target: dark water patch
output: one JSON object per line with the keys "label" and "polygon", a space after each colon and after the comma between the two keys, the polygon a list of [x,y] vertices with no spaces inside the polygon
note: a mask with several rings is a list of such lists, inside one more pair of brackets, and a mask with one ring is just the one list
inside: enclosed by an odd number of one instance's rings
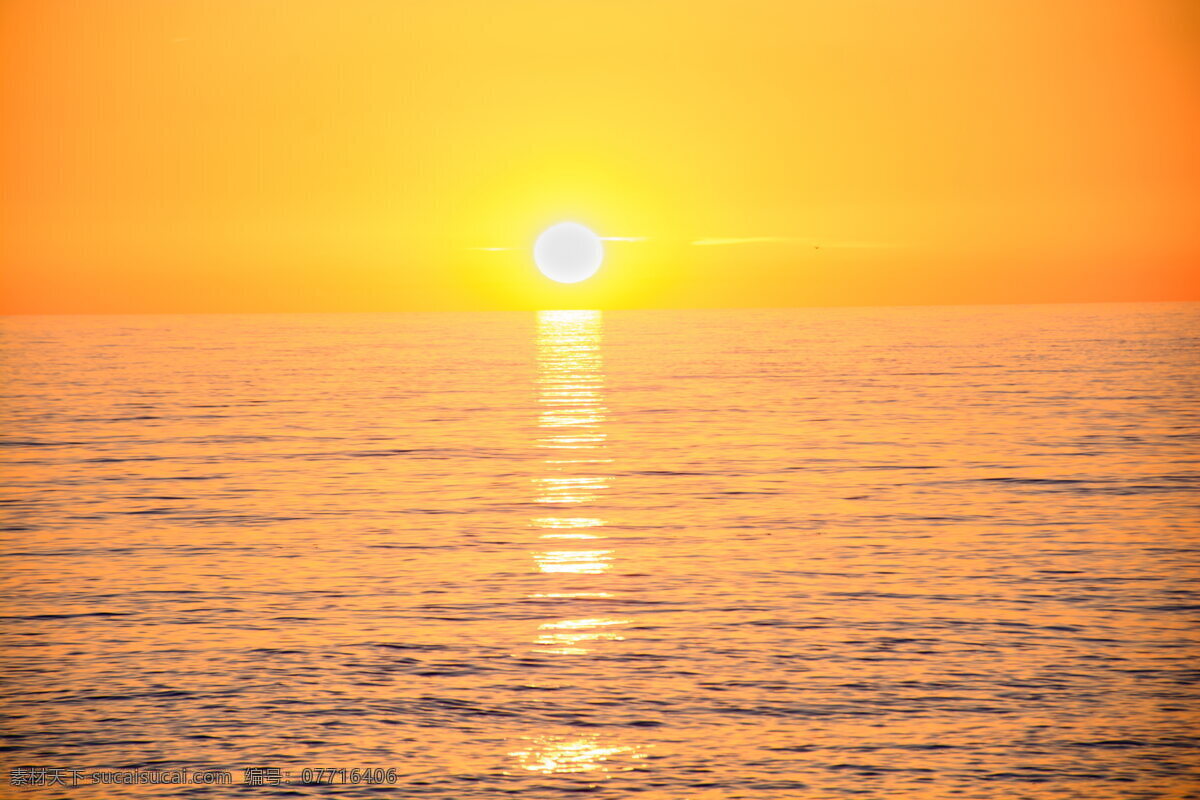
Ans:
{"label": "dark water patch", "polygon": [[[265,526],[310,519],[308,517],[280,515],[220,514],[216,513],[200,514],[194,514],[186,510],[168,509],[156,509],[154,513],[160,515],[168,515],[179,521],[185,521],[198,526],[211,527],[231,525],[248,526]],[[296,554],[286,553],[273,553],[278,557],[296,557]]]}
{"label": "dark water patch", "polygon": [[154,481],[200,481],[224,479],[230,477],[228,474],[216,474],[214,475],[189,475],[167,476],[142,476],[138,478],[139,480]]}
{"label": "dark water patch", "polygon": [[99,457],[86,459],[82,459],[81,463],[103,464],[108,463],[156,462],[159,461],[172,460],[168,456],[139,456],[117,457]]}
{"label": "dark water patch", "polygon": [[26,615],[12,615],[0,616],[0,619],[16,621],[38,621],[68,619],[90,617],[121,617],[136,616],[131,612],[114,612],[101,611],[97,612],[61,613]]}
{"label": "dark water patch", "polygon": [[409,650],[425,652],[436,652],[451,649],[449,645],[439,644],[417,643],[401,643],[380,642],[376,643],[371,643],[371,646],[399,650]]}
{"label": "dark water patch", "polygon": [[150,589],[130,589],[132,590],[116,593],[94,594],[86,595],[90,598],[99,599],[106,599],[120,597],[128,597],[142,595],[160,595],[168,597],[174,595],[208,595],[210,592],[200,590],[182,589],[166,589],[162,590]]}
{"label": "dark water patch", "polygon": [[0,447],[24,448],[25,447],[54,447],[83,446],[85,442],[73,441],[33,440],[25,439],[0,439]]}
{"label": "dark water patch", "polygon": [[1044,486],[1073,486],[1084,485],[1097,482],[1097,480],[1056,478],[1029,478],[1006,476],[994,476],[996,477],[972,478],[965,478],[958,482],[967,483],[995,483],[1019,485]]}
{"label": "dark water patch", "polygon": [[945,467],[938,465],[912,464],[889,465],[864,465],[856,467],[854,469],[866,471],[910,470],[924,470],[941,469]]}
{"label": "dark water patch", "polygon": [[451,548],[456,546],[451,544],[370,544],[365,546],[370,549],[409,550],[430,550]]}
{"label": "dark water patch", "polygon": [[[259,551],[258,547],[241,545],[179,545],[152,545],[121,547],[78,548],[67,550],[15,551],[0,554],[0,557],[20,557],[33,558],[56,557],[89,558],[96,556],[134,556],[150,553],[179,553],[192,555]],[[131,590],[130,594],[150,590]],[[162,590],[171,593],[184,590]]]}
{"label": "dark water patch", "polygon": [[173,699],[206,696],[211,696],[200,692],[172,689],[164,689],[166,690],[104,694],[81,694],[66,698],[68,702],[85,704],[90,702],[107,701],[122,701],[148,699]]}

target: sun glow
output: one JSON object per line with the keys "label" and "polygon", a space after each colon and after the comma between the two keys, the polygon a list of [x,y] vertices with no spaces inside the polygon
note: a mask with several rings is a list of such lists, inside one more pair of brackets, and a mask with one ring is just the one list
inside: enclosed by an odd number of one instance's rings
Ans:
{"label": "sun glow", "polygon": [[603,246],[599,237],[585,226],[572,222],[563,222],[550,227],[539,236],[534,246],[533,254],[536,265],[543,274],[559,283],[577,283],[594,275],[599,268],[604,256]]}

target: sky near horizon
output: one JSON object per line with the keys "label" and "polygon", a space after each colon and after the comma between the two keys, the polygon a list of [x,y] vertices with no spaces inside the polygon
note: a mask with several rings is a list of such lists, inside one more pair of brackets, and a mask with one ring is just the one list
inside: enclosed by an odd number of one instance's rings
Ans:
{"label": "sky near horizon", "polygon": [[[446,0],[419,3],[378,0],[5,0],[0,12],[0,311],[11,313],[282,311],[854,305],[1200,299],[1200,10],[1184,0],[846,0],[842,1]],[[564,219],[580,222],[605,238],[606,260],[595,278],[565,287],[536,271],[530,253],[538,232]]]}

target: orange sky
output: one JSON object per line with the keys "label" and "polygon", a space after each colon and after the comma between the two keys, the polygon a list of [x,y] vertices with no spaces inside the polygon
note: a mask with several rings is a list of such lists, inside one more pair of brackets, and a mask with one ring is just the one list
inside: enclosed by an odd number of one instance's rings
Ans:
{"label": "orange sky", "polygon": [[[1023,302],[1200,298],[1200,13],[1187,0],[836,0],[812,1],[484,0],[3,0],[0,51],[3,193],[0,197],[0,310],[9,312],[280,311]],[[602,272],[585,283],[560,287],[537,274],[528,252],[538,231],[563,219],[585,223],[610,240]]]}

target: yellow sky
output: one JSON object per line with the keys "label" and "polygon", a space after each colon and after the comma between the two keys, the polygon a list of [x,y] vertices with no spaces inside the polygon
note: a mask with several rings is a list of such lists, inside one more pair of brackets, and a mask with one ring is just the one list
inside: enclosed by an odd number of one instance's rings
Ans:
{"label": "yellow sky", "polygon": [[[1200,299],[1200,14],[1186,0],[870,0],[691,2],[639,0],[377,0],[6,0],[0,7],[0,118],[3,122],[0,310],[11,312],[274,311],[785,305]],[[610,240],[601,273],[580,285],[558,286],[536,273],[529,252],[538,231],[563,219],[582,222]]]}

